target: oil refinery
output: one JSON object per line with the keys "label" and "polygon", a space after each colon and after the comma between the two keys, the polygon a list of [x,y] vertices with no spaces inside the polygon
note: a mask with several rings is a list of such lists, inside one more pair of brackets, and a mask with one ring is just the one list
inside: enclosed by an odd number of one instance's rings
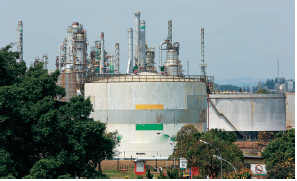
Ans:
{"label": "oil refinery", "polygon": [[[160,40],[159,49],[159,63],[155,58],[156,48],[146,40],[146,35],[150,33],[146,31],[146,22],[140,18],[141,12],[134,12],[134,18],[135,28],[127,28],[128,40],[128,62],[125,73],[120,73],[120,44],[116,42],[114,50],[105,50],[104,32],[101,33],[101,38],[92,45],[87,38],[87,32],[79,22],[74,22],[67,28],[66,37],[58,47],[59,53],[55,61],[56,69],[60,70],[61,74],[58,80],[58,84],[66,89],[66,96],[60,101],[69,101],[71,97],[82,94],[86,100],[89,96],[93,107],[90,117],[105,124],[108,132],[117,130],[121,138],[121,142],[118,148],[120,153],[116,158],[159,157],[167,157],[172,154],[171,139],[164,140],[158,133],[175,136],[182,126],[192,124],[201,132],[205,132],[213,128],[218,128],[236,133],[239,140],[252,140],[256,138],[259,131],[280,132],[289,127],[295,127],[295,94],[254,94],[250,93],[220,94],[214,94],[213,87],[215,80],[213,76],[207,75],[206,70],[207,65],[204,59],[204,36],[205,30],[201,27],[201,75],[185,75],[179,56],[183,46],[178,42],[174,42],[172,37],[173,21],[168,20],[168,35],[164,40]],[[18,50],[21,54],[19,61],[23,58],[23,46],[22,42],[23,32],[23,24],[20,20],[18,27]],[[32,66],[39,62],[48,62],[48,56],[44,54],[42,60],[37,57]],[[162,60],[162,55],[165,51],[166,60]],[[47,69],[46,63],[43,69]],[[114,54],[109,53],[114,51]]]}

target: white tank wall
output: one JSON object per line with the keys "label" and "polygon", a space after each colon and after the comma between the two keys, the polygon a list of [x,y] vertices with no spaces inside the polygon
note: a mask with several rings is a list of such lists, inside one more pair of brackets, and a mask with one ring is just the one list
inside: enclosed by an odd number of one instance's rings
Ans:
{"label": "white tank wall", "polygon": [[[228,117],[241,131],[277,131],[284,130],[286,125],[285,98],[285,94],[234,94],[224,95],[212,94],[210,98],[220,113],[222,113]],[[219,116],[210,103],[209,115],[209,119],[210,128],[219,128],[224,129],[227,131],[238,131],[227,122],[223,116]]]}
{"label": "white tank wall", "polygon": [[295,127],[295,93],[291,94],[286,94],[286,102],[287,100],[286,105],[286,124],[287,128]]}
{"label": "white tank wall", "polygon": [[[171,136],[175,136],[181,127],[188,124],[192,124],[201,132],[206,131],[207,126],[206,121],[206,83],[200,82],[121,82],[117,83],[85,83],[85,99],[89,96],[94,107],[94,111],[90,115],[95,121],[99,120],[106,123],[108,132],[117,130],[122,137],[120,146],[117,148],[121,154],[115,158],[124,158],[125,151],[125,158],[129,158],[145,157],[166,157],[172,154],[173,145],[172,147],[170,139],[161,135],[157,135],[157,131]],[[136,124],[163,124],[163,130],[136,130]],[[165,109],[143,110],[136,110],[134,106],[138,104],[162,104]],[[136,155],[136,153],[145,153],[145,155]]]}
{"label": "white tank wall", "polygon": [[[181,127],[186,124],[170,124],[164,125],[163,131],[158,131],[154,130],[150,131],[136,131],[135,124],[107,124],[107,130],[108,132],[117,130],[122,137],[120,145],[117,149],[121,153],[115,158],[124,158],[124,151],[125,153],[125,158],[131,158],[144,157],[166,157],[172,154],[173,150],[172,142],[170,138],[166,137],[161,134],[157,136],[157,132],[163,133],[172,136],[176,135],[176,134]],[[136,155],[136,153],[145,153],[145,155]],[[199,129],[201,130],[201,126]]]}
{"label": "white tank wall", "polygon": [[94,110],[131,110],[135,109],[135,105],[140,104],[163,104],[165,109],[187,109],[187,95],[206,95],[206,84],[203,82],[138,82],[121,82],[117,83],[85,83],[85,97],[94,96],[95,105]]}

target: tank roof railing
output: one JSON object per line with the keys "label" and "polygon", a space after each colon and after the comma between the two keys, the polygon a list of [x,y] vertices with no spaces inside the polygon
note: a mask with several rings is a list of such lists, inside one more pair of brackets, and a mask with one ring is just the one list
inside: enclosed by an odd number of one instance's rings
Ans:
{"label": "tank roof railing", "polygon": [[191,75],[183,75],[179,76],[169,75],[163,76],[165,75],[130,75],[130,74],[118,76],[115,74],[105,74],[105,76],[95,76],[87,78],[84,82],[87,83],[104,83],[133,82],[205,82],[212,83],[213,85],[214,80],[214,76]]}

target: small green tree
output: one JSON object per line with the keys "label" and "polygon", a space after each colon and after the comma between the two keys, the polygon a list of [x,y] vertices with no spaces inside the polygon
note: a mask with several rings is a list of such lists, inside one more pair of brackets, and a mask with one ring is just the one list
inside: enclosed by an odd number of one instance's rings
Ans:
{"label": "small green tree", "polygon": [[286,179],[284,178],[295,176],[295,129],[293,128],[294,129],[286,130],[284,134],[280,132],[275,135],[276,140],[269,142],[269,143],[265,150],[261,153],[261,156],[265,158],[264,163],[266,164],[266,168],[268,176],[272,178],[281,179]]}
{"label": "small green tree", "polygon": [[264,89],[260,89],[255,92],[258,94],[268,94],[270,93],[266,90]]}
{"label": "small green tree", "polygon": [[147,170],[146,168],[146,176],[148,179],[152,179],[153,178],[153,174],[151,174],[150,169],[149,167]]}
{"label": "small green tree", "polygon": [[239,92],[242,92],[242,87],[239,87]]}
{"label": "small green tree", "polygon": [[167,170],[167,174],[170,180],[171,179],[182,179],[183,177],[183,172],[176,168],[169,168],[171,169]]}

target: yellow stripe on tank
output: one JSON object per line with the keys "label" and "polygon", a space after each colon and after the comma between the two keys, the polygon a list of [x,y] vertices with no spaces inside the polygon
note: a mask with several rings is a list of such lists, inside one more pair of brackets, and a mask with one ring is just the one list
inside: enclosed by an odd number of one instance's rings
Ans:
{"label": "yellow stripe on tank", "polygon": [[137,104],[139,105],[135,105],[135,109],[139,110],[150,109],[164,109],[164,105],[162,104]]}

